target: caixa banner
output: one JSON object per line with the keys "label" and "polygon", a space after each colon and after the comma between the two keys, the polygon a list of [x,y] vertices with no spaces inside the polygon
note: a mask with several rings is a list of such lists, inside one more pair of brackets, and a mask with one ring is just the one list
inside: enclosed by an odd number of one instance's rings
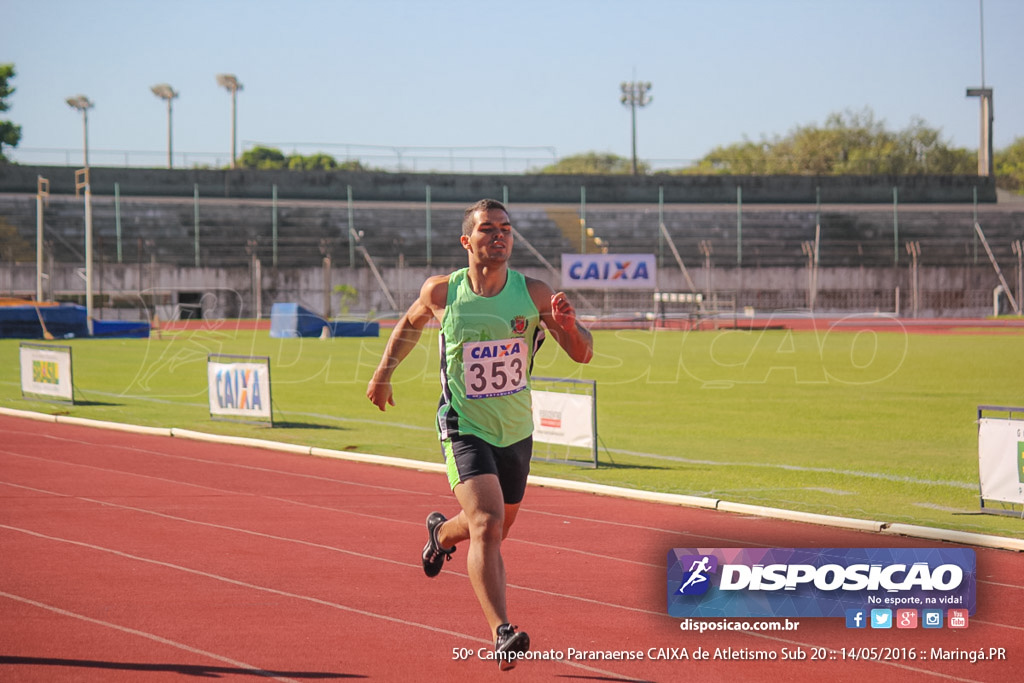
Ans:
{"label": "caixa banner", "polygon": [[562,289],[655,289],[657,280],[656,261],[654,254],[561,254]]}
{"label": "caixa banner", "polygon": [[209,404],[211,417],[215,419],[233,419],[237,420],[273,423],[270,372],[270,359],[266,357],[246,357],[221,354],[208,354],[207,370]]}
{"label": "caixa banner", "polygon": [[929,608],[964,609],[973,616],[976,605],[975,552],[970,548],[676,548],[668,553],[667,580],[668,613],[675,617],[844,617],[848,609]]}

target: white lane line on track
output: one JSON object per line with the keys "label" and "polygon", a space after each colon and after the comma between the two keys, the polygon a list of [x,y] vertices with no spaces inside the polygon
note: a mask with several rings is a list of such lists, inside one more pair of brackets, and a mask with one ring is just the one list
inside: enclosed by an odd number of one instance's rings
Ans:
{"label": "white lane line on track", "polygon": [[[340,552],[344,552],[368,558],[418,568],[418,565],[393,561],[382,558],[354,553],[340,549],[286,538],[272,536],[247,530],[184,519],[139,508],[135,508],[84,498],[80,498],[88,502],[127,509],[191,523],[214,527],[237,532],[251,534],[288,542],[298,543]],[[662,612],[621,605],[548,591],[513,584],[509,584],[509,588],[515,588],[529,592],[537,593],[556,598],[575,600],[600,606],[648,614],[660,617],[665,616]],[[963,679],[927,670],[910,667],[893,662],[878,662],[894,667],[951,680],[969,681],[972,679]],[[757,633],[743,631],[742,634],[798,645],[810,647],[810,643],[788,640]],[[593,520],[588,518],[576,517],[578,519],[601,523],[622,524],[603,520]],[[992,626],[1012,628],[1016,630],[1020,628],[989,622],[983,622]],[[455,575],[468,578],[466,574],[452,571]],[[650,530],[652,528],[637,525],[628,525]],[[64,495],[46,491],[40,490],[40,492],[49,493],[53,495]],[[554,516],[559,516],[554,513],[542,513]],[[592,669],[583,665],[578,665],[582,668]],[[677,531],[665,532],[679,534]],[[666,531],[654,528],[655,531]],[[569,665],[576,665],[574,662]],[[75,543],[73,540],[68,542]],[[119,551],[110,551],[116,553]]]}
{"label": "white lane line on track", "polygon": [[[274,535],[260,531],[182,517],[152,510],[76,496],[56,493],[46,489],[0,481],[0,484],[27,489],[39,494],[47,494],[61,498],[69,498],[106,507],[129,511],[220,530],[233,532],[271,541],[294,544],[318,550],[325,550],[361,559],[377,561],[404,567],[421,568],[419,563],[405,562],[322,544]],[[549,591],[516,584],[508,584],[509,588],[542,595],[618,609],[662,616],[663,612],[610,602]],[[469,574],[452,569],[450,573],[468,580]],[[81,545],[89,545],[75,541],[67,541]]]}
{"label": "white lane line on track", "polygon": [[[360,615],[418,628],[433,632],[467,639],[471,641],[491,645],[488,640],[462,633],[339,604],[321,599],[262,586],[175,564],[134,555],[102,546],[57,537],[0,523],[0,528],[55,542],[64,543],[111,554],[123,558],[155,565],[250,589],[299,600]],[[934,677],[966,683],[982,683],[973,679],[960,678],[931,670],[908,666],[894,661],[873,661],[872,664],[879,664]],[[735,634],[755,637],[800,647],[813,647],[812,643],[784,638],[750,631],[736,631]],[[566,660],[556,660],[561,664],[608,676],[614,676],[621,680],[630,677]],[[632,608],[631,610],[663,617],[664,613]],[[547,591],[535,591],[556,597],[570,597]],[[622,607],[590,600],[583,601],[603,606]],[[128,633],[135,630],[121,628]],[[456,575],[466,576],[454,571]],[[143,632],[134,632],[144,636]]]}
{"label": "white lane line on track", "polygon": [[[106,507],[116,508],[209,528],[243,534],[284,543],[292,543],[303,546],[342,554],[362,559],[380,562],[410,568],[420,568],[420,564],[405,562],[299,539],[274,535],[256,531],[209,522],[199,521],[137,507],[66,494],[0,481],[0,485],[5,485],[60,497],[71,498]],[[524,585],[509,583],[507,588],[583,603],[661,617],[664,613],[659,611],[546,590]],[[450,569],[451,574],[468,579],[468,574]],[[993,626],[1016,627],[988,622]]]}
{"label": "white lane line on track", "polygon": [[0,591],[0,597],[19,602],[63,616],[80,620],[89,623],[113,629],[123,633],[140,637],[193,654],[203,656],[259,676],[290,683],[298,683],[297,680],[280,676],[250,664],[236,660],[159,636],[155,634],[97,619],[24,597]]}
{"label": "white lane line on track", "polygon": [[980,579],[978,579],[978,583],[984,583],[988,585],[997,586],[1005,588],[1011,588],[1020,590],[1024,590],[1024,585],[1017,585]]}
{"label": "white lane line on track", "polygon": [[229,490],[147,474],[142,474],[82,463],[78,463],[15,452],[0,448],[0,454],[54,464],[60,464],[73,467],[77,467],[126,476],[131,476],[166,483],[202,489],[207,491],[244,496],[253,496],[257,494]]}
{"label": "white lane line on track", "polygon": [[[597,558],[611,561],[650,567],[663,567],[664,565],[650,563],[578,549],[532,541],[513,536],[502,542],[533,546]],[[267,499],[314,509],[358,516],[400,524],[416,526],[420,528],[424,527],[424,522],[383,517],[366,513],[356,512],[318,504],[292,500],[273,496],[262,496]],[[532,512],[529,508],[523,507],[519,513]]]}
{"label": "white lane line on track", "polygon": [[161,518],[224,531],[239,533],[264,539],[296,544],[317,549],[336,552],[361,559],[374,560],[404,567],[412,567],[419,568],[420,565],[357,552],[331,546],[293,538],[283,537],[256,531],[185,518],[142,508],[104,501],[81,496],[65,494],[7,482],[0,482],[0,484],[64,498],[69,498],[102,506],[150,515]]}
{"label": "white lane line on track", "polygon": [[[131,446],[88,441],[32,432],[9,432],[31,436],[36,439],[43,438],[84,446],[90,446],[103,449],[114,449],[204,464],[314,480],[391,492],[407,493],[411,495],[432,496],[437,495],[414,490],[408,490],[392,487],[368,484],[317,475],[298,473],[250,465],[213,460],[167,452],[157,451]],[[4,451],[16,456],[20,454]],[[67,462],[59,459],[53,462]]]}
{"label": "white lane line on track", "polygon": [[[360,559],[376,561],[408,568],[421,569],[421,564],[401,561],[313,542],[209,522],[194,520],[142,508],[77,496],[64,494],[22,485],[0,482],[0,484],[65,498],[70,498],[98,505],[150,515],[169,520],[281,542],[295,544],[320,550],[335,552]],[[659,616],[663,616],[662,612],[654,611],[636,607],[554,592],[517,584],[509,583],[508,587],[552,597],[556,597],[611,608]],[[450,574],[468,579],[468,574],[451,569]],[[73,543],[80,543],[76,541],[67,541]]]}
{"label": "white lane line on track", "polygon": [[1024,631],[1024,626],[1017,626],[1006,624],[1000,624],[993,622],[971,618],[971,624],[984,624],[989,626],[1002,627],[1011,629],[1015,630]]}
{"label": "white lane line on track", "polygon": [[[108,553],[122,558],[154,565],[253,590],[302,601],[366,617],[380,620],[485,644],[489,646],[494,645],[490,640],[455,631],[353,607],[313,597],[251,583],[163,561],[130,554],[110,548],[73,540],[61,538],[0,523],[0,529],[6,529],[49,541],[68,544],[100,552]],[[615,672],[604,670],[567,660],[554,660],[560,664],[597,674],[623,680],[637,680]],[[137,634],[145,635],[142,631]]]}
{"label": "white lane line on track", "polygon": [[[742,539],[702,534],[689,531],[681,531],[677,529],[668,529],[647,525],[619,521],[586,517],[539,510],[529,510],[533,514],[542,515],[596,524],[622,527],[642,531],[650,531],[677,536],[682,535],[690,538],[733,543],[757,543]],[[692,510],[686,507],[685,511]]]}
{"label": "white lane line on track", "polygon": [[[422,527],[423,522],[393,518],[280,497],[213,487],[177,480],[98,466],[28,455],[0,449],[0,454],[51,463],[58,463],[74,467],[79,467],[128,476],[193,487],[224,494],[261,498],[298,506],[409,526]],[[654,567],[660,567],[661,565],[637,561],[627,558],[612,556],[589,551],[556,546],[514,537],[509,542],[546,548],[623,563]],[[66,494],[43,490],[32,489],[53,495],[71,497],[76,497]],[[0,481],[0,485],[20,486],[13,483]],[[82,498],[91,502],[103,502]],[[138,511],[142,510],[135,508],[129,508]],[[32,487],[21,487],[28,489]],[[113,503],[102,503],[109,505]]]}
{"label": "white lane line on track", "polygon": [[[197,484],[108,468],[28,455],[0,449],[0,452],[14,456],[94,469],[201,488],[229,494],[261,497],[286,503],[395,523],[419,526],[418,522],[401,520],[271,496],[209,487]],[[49,436],[54,439],[98,447],[115,447],[123,450],[161,457],[246,469],[274,475],[297,476],[346,485],[362,486],[419,495],[433,495],[414,490],[401,489],[394,487],[382,487],[315,475],[305,475],[275,469],[229,463],[129,446],[102,444],[63,437]],[[610,525],[687,537],[701,538],[716,542],[747,544],[752,542],[742,539],[707,535],[623,522],[591,518],[537,510],[524,506],[523,511],[528,513],[599,524]],[[655,567],[660,565],[564,547],[559,547],[519,538],[511,538],[510,542],[554,549],[581,555],[645,566]],[[997,584],[979,578],[977,583],[1024,589],[1024,585]]]}
{"label": "white lane line on track", "polygon": [[[111,473],[198,488],[224,494],[260,498],[292,505],[409,526],[423,527],[423,522],[388,517],[275,496],[268,496],[263,494],[217,488],[183,481],[98,466],[22,454],[0,449],[0,454],[51,463],[58,463],[74,467],[81,467]],[[514,537],[508,541],[518,544],[540,547],[617,562],[658,568],[663,565],[642,562],[626,558],[607,555],[584,550],[562,547]],[[73,495],[21,486],[13,483],[0,481],[0,485],[7,485],[65,497],[78,497]],[[79,499],[109,505],[115,504],[84,498]],[[138,508],[127,508],[137,511],[144,511]]]}
{"label": "white lane line on track", "polygon": [[[368,518],[374,520],[422,527],[422,523],[409,520],[401,520],[279,497],[212,487],[188,482],[93,465],[18,453],[0,449],[0,453],[22,458],[91,469],[106,472],[199,488],[220,493],[262,498],[299,506]],[[552,545],[513,537],[509,542],[546,548],[605,560],[651,567],[662,567],[662,564],[650,563],[583,550]],[[676,535],[684,532],[671,531],[648,526],[613,522],[532,510],[524,506],[523,511],[538,514],[596,523],[617,524],[648,531],[655,531]],[[205,463],[210,461],[187,456],[181,456],[132,447],[120,447],[127,450],[163,457],[181,458]],[[736,539],[686,533],[685,535],[723,542],[744,543],[741,539]],[[259,468],[262,472],[273,474],[292,474],[278,470]],[[348,484],[348,481],[326,478],[326,481]],[[405,491],[390,486],[389,491]],[[56,495],[67,495],[53,492],[47,492]]]}
{"label": "white lane line on track", "polygon": [[[255,493],[210,487],[199,484],[93,465],[18,453],[0,449],[0,453],[18,457],[84,468],[200,488],[220,493],[262,498],[299,506],[405,525],[421,526],[420,522],[403,520],[311,503]],[[532,514],[604,525],[618,526],[645,531],[733,544],[759,544],[745,539],[708,535],[644,525],[536,510],[524,505],[523,511]],[[644,566],[659,567],[663,565],[644,562],[577,549],[552,545],[513,537],[509,542],[548,548],[580,555]],[[126,446],[120,448],[149,455],[179,459],[188,461],[237,466],[233,463],[222,463],[205,459]],[[262,473],[290,475],[295,473],[280,470],[243,465],[236,465],[246,469],[256,469]],[[316,479],[348,486],[352,482],[314,475],[294,475],[299,476],[311,476]],[[979,578],[977,583],[1024,589],[1024,585],[997,584]],[[422,492],[390,487],[379,487],[390,491],[407,492],[422,495]],[[96,446],[100,444],[75,440],[76,443]],[[54,492],[44,491],[53,495],[67,495]]]}

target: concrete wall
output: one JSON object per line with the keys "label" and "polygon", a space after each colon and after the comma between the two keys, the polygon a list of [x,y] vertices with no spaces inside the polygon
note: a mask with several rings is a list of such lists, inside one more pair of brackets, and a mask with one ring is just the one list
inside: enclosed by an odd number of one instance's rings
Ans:
{"label": "concrete wall", "polygon": [[[345,199],[350,187],[354,199],[370,201],[423,201],[429,185],[432,200],[467,204],[485,196],[502,199],[506,191],[512,203],[580,203],[582,187],[588,203],[657,203],[660,189],[667,203],[735,203],[739,186],[744,203],[813,203],[817,201],[836,203],[892,203],[894,187],[901,203],[924,203],[994,202],[996,198],[994,179],[975,176],[684,176],[662,175],[640,176],[496,175],[387,173],[360,173],[337,171],[284,171],[116,168],[92,167],[90,173],[91,191],[97,195],[113,195],[116,182],[123,196],[191,196],[197,187],[201,196],[229,198],[269,198],[275,185],[280,199]],[[48,178],[53,194],[73,194],[76,186],[73,167],[0,165],[0,193],[36,193],[38,175]]]}

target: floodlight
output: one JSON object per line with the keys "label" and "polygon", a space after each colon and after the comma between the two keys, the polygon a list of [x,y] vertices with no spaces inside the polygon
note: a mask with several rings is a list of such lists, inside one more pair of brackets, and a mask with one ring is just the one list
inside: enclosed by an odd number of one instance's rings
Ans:
{"label": "floodlight", "polygon": [[165,100],[167,104],[167,137],[168,141],[167,164],[168,168],[172,168],[172,157],[173,153],[172,138],[172,100],[178,97],[179,93],[174,90],[169,84],[161,83],[151,87],[151,91],[158,97]]}
{"label": "floodlight", "polygon": [[236,166],[236,141],[237,111],[236,104],[238,91],[243,89],[242,85],[234,74],[222,74],[216,76],[217,84],[229,91],[232,97],[231,157],[231,167],[233,170]]}
{"label": "floodlight", "polygon": [[81,112],[83,119],[83,150],[84,166],[88,169],[88,140],[87,111],[94,106],[87,96],[81,94],[66,98],[66,103],[71,107]]}

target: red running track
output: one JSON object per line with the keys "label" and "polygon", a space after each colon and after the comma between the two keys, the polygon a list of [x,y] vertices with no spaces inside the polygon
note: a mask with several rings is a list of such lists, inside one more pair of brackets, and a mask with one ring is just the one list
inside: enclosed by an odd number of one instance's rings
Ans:
{"label": "red running track", "polygon": [[[237,680],[520,681],[585,680],[818,681],[915,680],[1010,681],[1024,664],[1024,563],[1017,553],[978,548],[978,609],[966,630],[848,631],[842,619],[802,619],[796,632],[681,632],[680,621],[666,615],[666,555],[671,547],[801,547],[926,546],[932,543],[796,523],[531,487],[512,536],[505,545],[511,617],[532,636],[534,652],[643,652],[644,660],[528,660],[506,674],[475,653],[491,651],[487,629],[466,577],[464,547],[435,579],[424,578],[418,557],[425,538],[423,520],[431,510],[455,511],[442,474],[0,416],[0,681],[181,681],[183,676]],[[663,648],[776,654],[777,661],[650,659]],[[924,656],[894,661],[844,661],[842,647],[907,649]],[[934,647],[965,652],[1005,647],[1006,660],[934,661],[929,657]],[[783,649],[808,658],[783,661]],[[473,656],[454,659],[463,648]]]}

